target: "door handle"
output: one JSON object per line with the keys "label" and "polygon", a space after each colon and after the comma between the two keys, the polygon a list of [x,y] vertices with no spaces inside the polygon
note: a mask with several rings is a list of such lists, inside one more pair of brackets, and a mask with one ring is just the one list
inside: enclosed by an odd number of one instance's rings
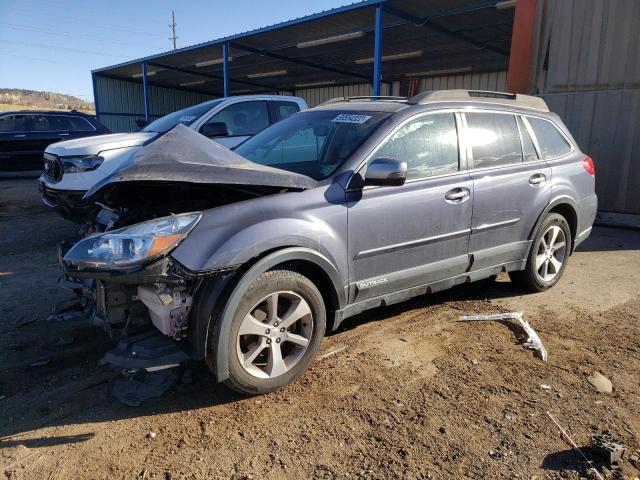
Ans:
{"label": "door handle", "polygon": [[529,179],[529,183],[531,186],[538,187],[544,186],[546,183],[546,175],[545,175],[541,173],[539,173],[532,175]]}
{"label": "door handle", "polygon": [[71,134],[67,133],[59,133],[59,136],[68,136]]}
{"label": "door handle", "polygon": [[465,187],[458,187],[448,191],[445,195],[445,200],[449,203],[456,204],[464,202],[470,198],[470,190]]}
{"label": "door handle", "polygon": [[16,134],[15,133],[14,138],[22,138],[26,137],[26,134]]}

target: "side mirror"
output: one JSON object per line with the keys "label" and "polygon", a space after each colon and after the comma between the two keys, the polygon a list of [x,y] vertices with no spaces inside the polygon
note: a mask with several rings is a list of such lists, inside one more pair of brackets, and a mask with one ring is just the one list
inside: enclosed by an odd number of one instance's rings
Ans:
{"label": "side mirror", "polygon": [[365,176],[365,185],[388,186],[400,186],[405,183],[407,175],[407,163],[388,158],[377,158],[368,164]]}
{"label": "side mirror", "polygon": [[135,122],[138,128],[144,128],[148,123],[146,120],[142,119],[136,119]]}
{"label": "side mirror", "polygon": [[203,125],[200,129],[200,133],[205,136],[209,138],[220,137],[228,136],[228,130],[225,122],[213,122],[211,123],[207,123]]}

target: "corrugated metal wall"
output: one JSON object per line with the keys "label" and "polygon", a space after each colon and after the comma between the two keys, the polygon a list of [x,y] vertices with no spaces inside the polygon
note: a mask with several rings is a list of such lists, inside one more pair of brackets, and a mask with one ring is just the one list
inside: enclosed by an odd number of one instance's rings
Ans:
{"label": "corrugated metal wall", "polygon": [[603,211],[640,214],[640,47],[640,2],[635,0],[548,0],[539,3],[537,61],[534,78],[534,91],[546,99],[551,109],[560,115],[574,135],[582,150],[592,157],[596,165],[596,188],[599,198],[599,209]]}
{"label": "corrugated metal wall", "polygon": [[[422,78],[418,86],[418,91],[448,89],[474,89],[498,91],[505,91],[507,74],[506,70],[496,72],[489,72],[456,74]],[[373,94],[371,84],[355,84],[357,85],[317,87],[296,90],[295,94],[301,97],[312,107],[333,98],[347,96],[367,96]],[[389,84],[383,84],[382,95],[399,95],[399,82],[395,81],[389,89]]]}
{"label": "corrugated metal wall", "polygon": [[[314,87],[299,89],[295,90],[295,95],[304,99],[311,108],[330,99],[338,97],[359,96],[369,96],[374,94],[370,84],[356,84],[354,85],[333,86],[321,87]],[[389,95],[389,87],[387,83],[382,85],[382,95]]]}
{"label": "corrugated metal wall", "polygon": [[434,77],[422,78],[419,85],[419,91],[460,89],[488,90],[493,91],[506,91],[506,87],[507,71],[499,71],[497,72],[490,72],[472,73],[456,74]]}
{"label": "corrugated metal wall", "polygon": [[[140,83],[101,77],[97,76],[95,81],[96,89],[95,93],[99,110],[98,115],[101,122],[113,132],[130,132],[139,130],[135,123],[136,118],[144,118],[143,88]],[[149,96],[152,120],[177,110],[215,98],[214,96],[154,86],[149,87]]]}

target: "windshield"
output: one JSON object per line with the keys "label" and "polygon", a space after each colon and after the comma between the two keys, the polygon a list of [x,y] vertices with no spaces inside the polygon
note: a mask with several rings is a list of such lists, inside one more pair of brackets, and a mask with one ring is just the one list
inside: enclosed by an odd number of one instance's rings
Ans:
{"label": "windshield", "polygon": [[165,133],[173,128],[179,123],[188,126],[212,108],[220,103],[223,100],[216,100],[192,106],[166,115],[152,122],[143,129],[143,131],[148,132]]}
{"label": "windshield", "polygon": [[321,110],[297,113],[260,132],[237,147],[234,151],[252,162],[306,175],[317,180],[325,179],[333,173],[376,129],[391,114],[383,112],[374,112],[338,111]]}

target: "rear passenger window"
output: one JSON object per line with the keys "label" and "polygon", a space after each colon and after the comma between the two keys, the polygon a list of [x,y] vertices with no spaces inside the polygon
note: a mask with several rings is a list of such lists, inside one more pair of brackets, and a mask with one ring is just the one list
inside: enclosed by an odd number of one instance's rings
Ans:
{"label": "rear passenger window", "polygon": [[527,119],[532,128],[540,147],[542,156],[544,160],[556,158],[568,154],[571,150],[571,146],[554,124],[549,121],[527,116]]}
{"label": "rear passenger window", "polygon": [[299,105],[295,102],[283,101],[274,101],[273,104],[276,116],[276,121],[278,121],[288,117],[289,116],[300,111]]}
{"label": "rear passenger window", "polygon": [[517,120],[522,140],[522,144],[524,157],[524,162],[531,161],[536,161],[539,159],[533,142],[530,135],[528,130],[523,122],[521,117],[517,117]]}
{"label": "rear passenger window", "polygon": [[60,116],[48,115],[34,115],[32,118],[32,127],[33,131],[40,132],[47,132],[65,130],[69,130],[68,125],[64,117]]}
{"label": "rear passenger window", "polygon": [[468,126],[468,140],[472,148],[474,168],[485,168],[522,162],[522,150],[515,117],[510,114],[488,113],[465,113]]}
{"label": "rear passenger window", "polygon": [[458,171],[459,155],[457,134],[455,118],[452,113],[444,113],[423,116],[408,123],[386,140],[373,158],[390,158],[401,161],[406,161],[408,166],[407,179],[413,179],[445,174]]}

